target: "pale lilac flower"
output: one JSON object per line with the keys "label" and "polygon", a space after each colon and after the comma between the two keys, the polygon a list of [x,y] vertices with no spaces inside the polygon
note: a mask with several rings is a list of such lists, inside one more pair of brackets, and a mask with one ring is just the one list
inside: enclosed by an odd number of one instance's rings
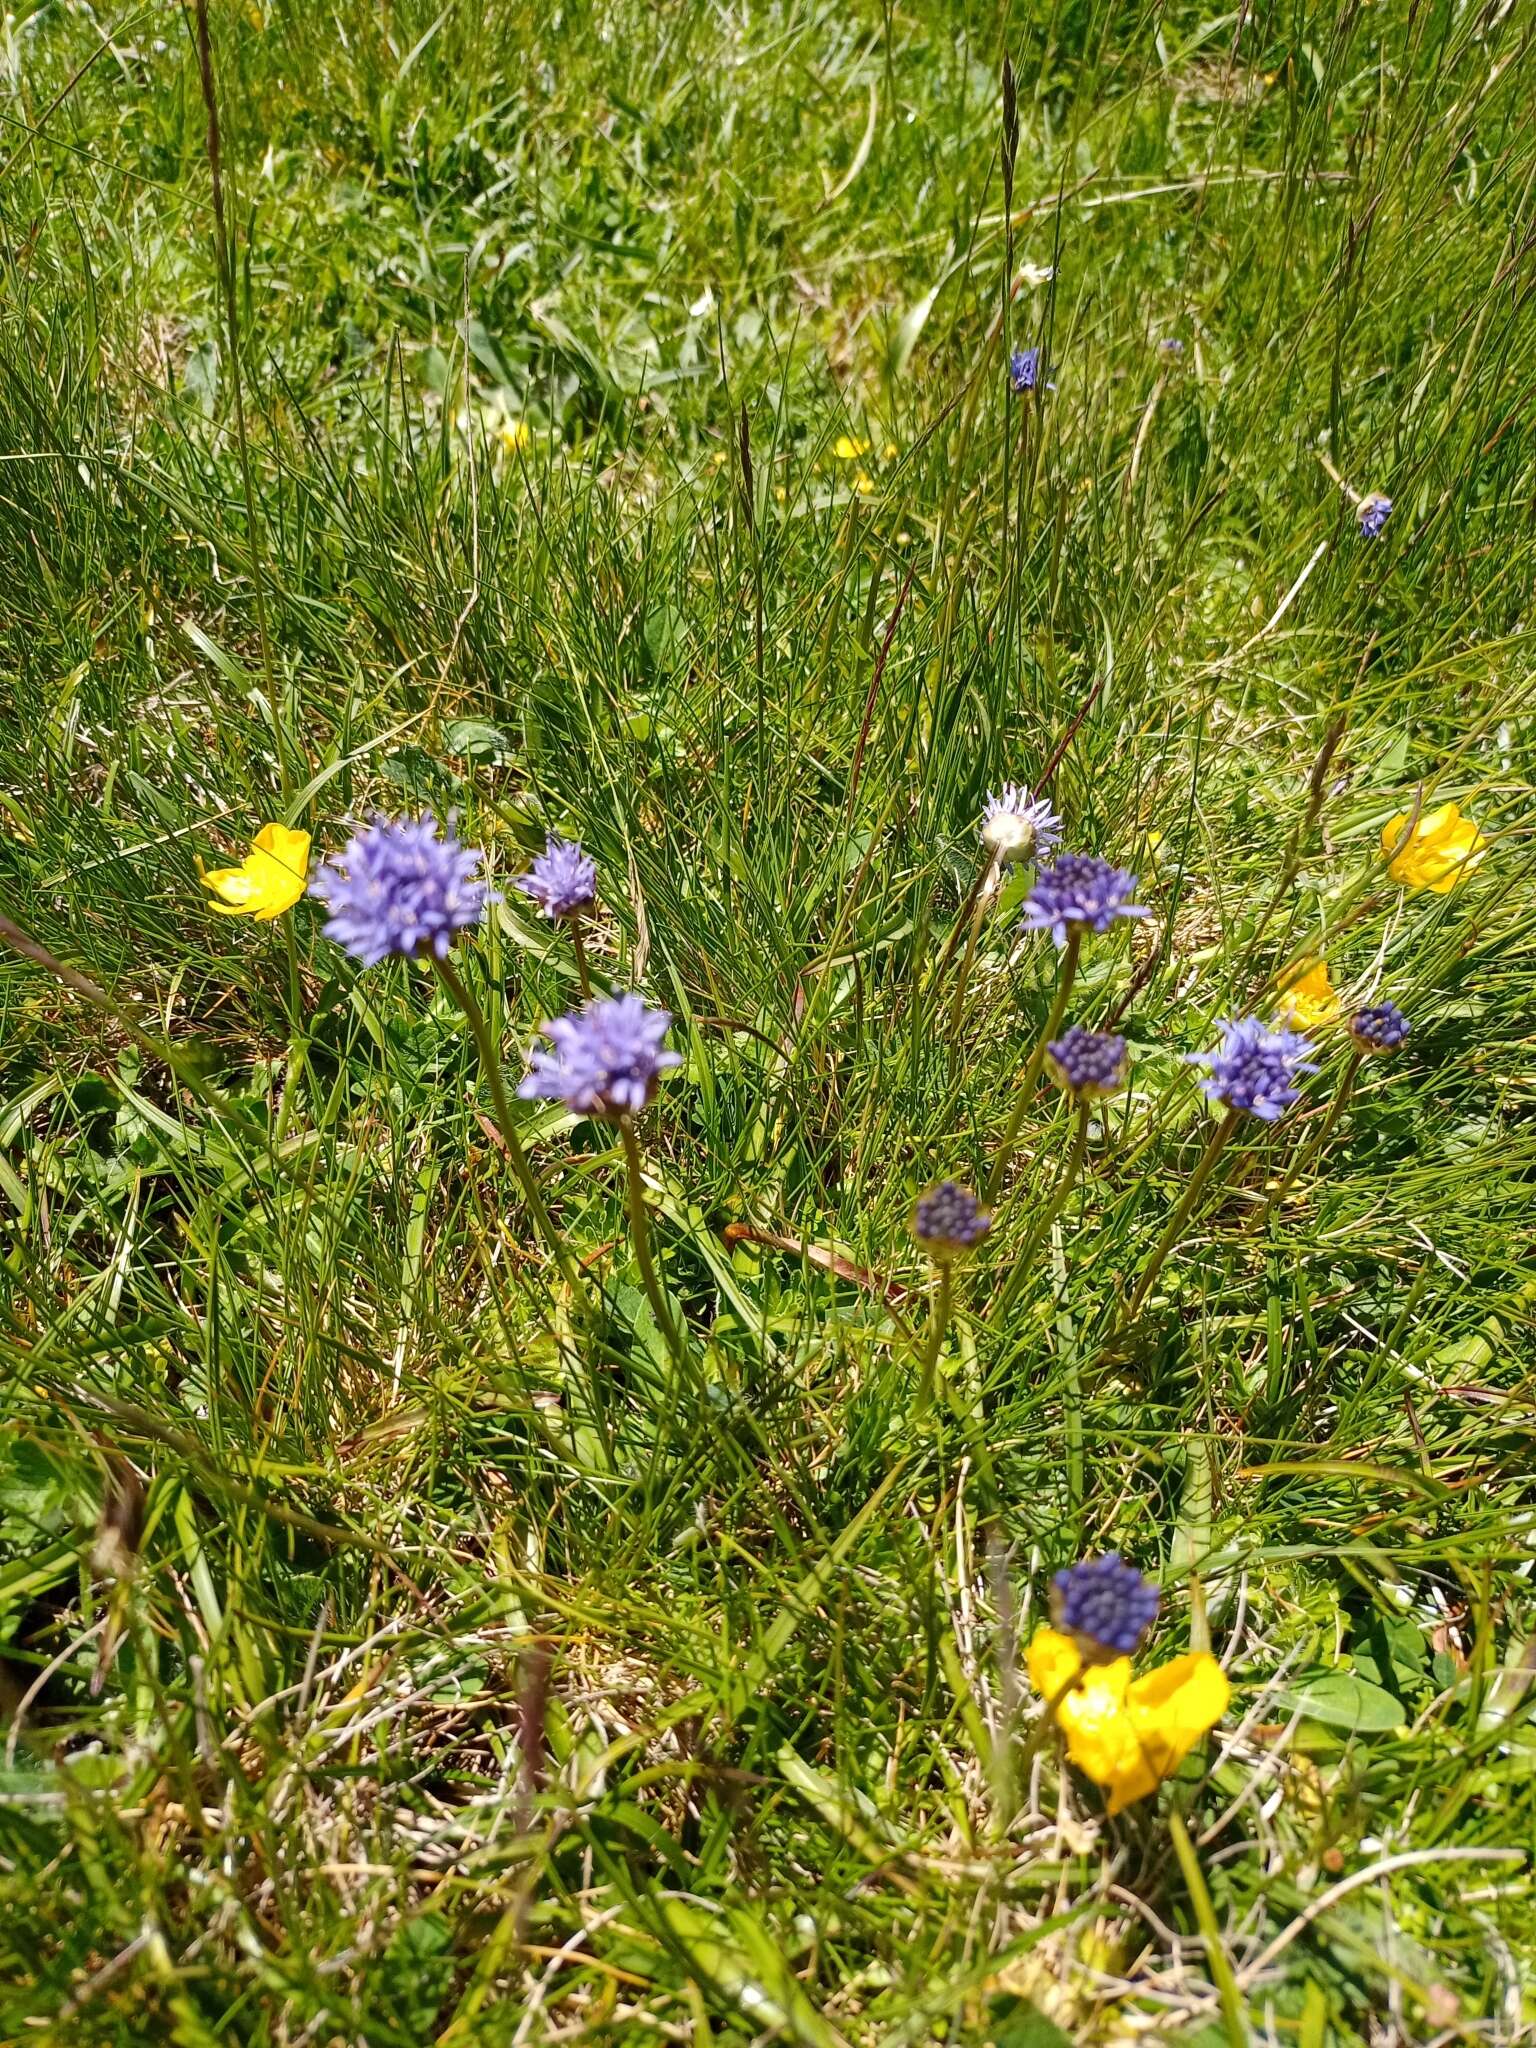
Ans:
{"label": "pale lilac flower", "polygon": [[997,795],[989,795],[984,811],[980,838],[1001,866],[1047,857],[1059,840],[1060,819],[1045,798],[1033,798],[1026,787],[1008,782]]}
{"label": "pale lilac flower", "polygon": [[390,819],[379,814],[357,830],[340,856],[323,863],[310,885],[310,892],[329,907],[326,934],[366,967],[392,955],[446,957],[456,933],[479,923],[492,896],[476,872],[483,856],[456,839],[452,818],[442,830],[430,812],[418,819]]}
{"label": "pale lilac flower", "polygon": [[593,1000],[582,1009],[545,1024],[542,1033],[552,1041],[553,1051],[535,1047],[530,1056],[530,1071],[518,1088],[519,1097],[558,1099],[577,1114],[616,1118],[642,1111],[654,1097],[661,1073],[682,1064],[680,1055],[662,1046],[672,1020],[668,1012],[650,1009],[637,993]]}
{"label": "pale lilac flower", "polygon": [[517,889],[536,903],[552,920],[582,915],[593,907],[596,899],[596,870],[594,861],[584,854],[579,844],[567,841],[552,834],[547,839],[545,851],[534,860],[531,870],[515,882]]}
{"label": "pale lilac flower", "polygon": [[1380,493],[1371,493],[1359,502],[1357,512],[1361,537],[1374,540],[1379,536],[1393,508],[1392,499]]}
{"label": "pale lilac flower", "polygon": [[1270,1028],[1253,1015],[1241,1019],[1221,1021],[1222,1041],[1214,1051],[1186,1056],[1191,1062],[1208,1068],[1200,1086],[1209,1100],[1268,1122],[1276,1121],[1298,1097],[1297,1077],[1319,1071],[1309,1056],[1314,1049],[1307,1037],[1285,1028]]}
{"label": "pale lilac flower", "polygon": [[1039,871],[1022,911],[1026,930],[1051,932],[1057,946],[1065,946],[1069,931],[1106,933],[1117,918],[1143,918],[1150,912],[1130,901],[1138,883],[1135,875],[1096,856],[1069,853],[1058,855],[1052,865]]}

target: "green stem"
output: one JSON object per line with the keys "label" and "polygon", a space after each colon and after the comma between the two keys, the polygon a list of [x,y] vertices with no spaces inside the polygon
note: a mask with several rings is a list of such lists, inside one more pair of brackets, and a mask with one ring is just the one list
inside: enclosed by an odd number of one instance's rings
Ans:
{"label": "green stem", "polygon": [[978,938],[985,913],[989,882],[997,868],[995,856],[989,855],[970,893],[968,931],[950,1014],[948,1035],[952,1060],[956,1053],[970,975],[973,964]]}
{"label": "green stem", "polygon": [[554,1255],[569,1286],[579,1294],[583,1285],[581,1272],[545,1204],[515,1128],[498,1055],[483,1010],[470,989],[448,960],[431,958],[429,963],[464,1015],[474,1039],[480,1066],[490,1091],[496,1124],[512,1167],[538,1231]]}
{"label": "green stem", "polygon": [[932,1405],[938,1356],[950,1318],[952,1303],[952,1265],[945,1259],[938,1264],[934,1289],[929,1330],[921,1361],[916,1413],[920,1417],[925,1416]]}
{"label": "green stem", "polygon": [[1056,994],[1045,1025],[1035,1046],[1018,1089],[1015,1104],[1001,1145],[983,1189],[982,1200],[987,1205],[995,1202],[1016,1145],[1044,1060],[1047,1046],[1059,1028],[1076,974],[1081,943],[1081,931],[1074,929],[1069,930]]}
{"label": "green stem", "polygon": [[1304,1165],[1316,1160],[1322,1153],[1351,1095],[1363,1056],[1358,1047],[1353,1050],[1337,1091],[1315,1141],[1299,1145],[1290,1167],[1279,1185],[1267,1202],[1263,1213],[1267,1215],[1278,1209],[1290,1192]]}
{"label": "green stem", "polygon": [[1069,1153],[1049,1202],[1034,1225],[987,1317],[989,1323],[1000,1325],[1015,1297],[1041,1244],[1064,1207],[1080,1171],[1086,1150],[1091,1103],[1085,1100],[1078,1105],[1077,1118]]}
{"label": "green stem", "polygon": [[668,1349],[680,1371],[686,1369],[688,1358],[686,1347],[676,1327],[652,1254],[648,1219],[645,1207],[642,1164],[631,1117],[624,1115],[618,1119],[627,1168],[627,1209],[634,1250],[647,1297]]}
{"label": "green stem", "polygon": [[1134,1320],[1191,1213],[1236,1127],[1239,1113],[1229,1109],[1212,1137],[1139,1280],[1124,1317],[1126,1323]]}
{"label": "green stem", "polygon": [[575,962],[580,986],[584,1000],[591,1002],[593,991],[587,955],[581,929],[580,916],[573,916],[570,920],[570,931]]}
{"label": "green stem", "polygon": [[1249,2035],[1236,1978],[1223,1944],[1215,1911],[1195,1850],[1181,1816],[1174,1810],[1167,1816],[1171,1839],[1204,1945],[1211,1975],[1219,1996],[1226,2036],[1231,2048],[1247,2048]]}

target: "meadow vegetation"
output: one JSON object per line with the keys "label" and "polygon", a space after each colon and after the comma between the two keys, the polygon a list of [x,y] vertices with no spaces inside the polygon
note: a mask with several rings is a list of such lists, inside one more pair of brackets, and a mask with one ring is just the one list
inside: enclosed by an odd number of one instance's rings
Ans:
{"label": "meadow vegetation", "polygon": [[[1536,2026],[1536,1734],[1532,575],[1536,567],[1536,87],[1529,17],[1509,0],[1243,7],[702,0],[210,0],[204,66],[198,6],[22,0],[0,43],[0,2039],[42,2043],[493,2048],[590,2043],[1516,2043]],[[310,894],[268,919],[220,914],[207,881],[278,824],[328,860],[372,816],[449,818],[496,896],[447,961],[350,958]],[[1116,1550],[1162,1588],[1140,1670],[1214,1656],[1217,1719],[1122,1800],[1063,1758],[1070,1707],[1101,1674],[1040,1661],[1054,1573]],[[668,1011],[678,1067],[623,1121],[517,1096],[540,1025],[579,1004],[584,980]],[[982,816],[1006,784],[1050,803],[1065,850],[1128,869],[1143,916],[1039,932],[1037,862],[991,863]],[[1291,1015],[1313,1050],[1281,1115],[1225,1112],[1200,1086],[1224,1019]],[[1041,1051],[1048,1021],[1125,1037],[1125,1087],[1077,1104]],[[516,887],[553,832],[592,856],[597,900],[578,932]],[[987,1194],[992,1222],[962,1260],[915,1238],[916,1201],[945,1180]],[[1412,1025],[1399,1050],[1356,1058],[1346,1020],[1389,1003]]]}

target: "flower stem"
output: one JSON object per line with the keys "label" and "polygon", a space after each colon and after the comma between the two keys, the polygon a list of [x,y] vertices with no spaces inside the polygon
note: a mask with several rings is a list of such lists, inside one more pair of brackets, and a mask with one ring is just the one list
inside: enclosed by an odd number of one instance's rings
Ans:
{"label": "flower stem", "polygon": [[1076,1123],[1069,1152],[1049,1201],[1034,1224],[1003,1286],[987,1314],[988,1323],[1002,1323],[1040,1247],[1064,1206],[1076,1181],[1085,1155],[1091,1104],[1085,1100],[1078,1105]]}
{"label": "flower stem", "polygon": [[1350,1098],[1363,1055],[1357,1047],[1352,1052],[1337,1091],[1315,1141],[1299,1145],[1288,1171],[1266,1204],[1263,1214],[1267,1215],[1279,1209],[1291,1190],[1304,1166],[1318,1159]]}
{"label": "flower stem", "polygon": [[591,1002],[593,991],[587,955],[581,929],[581,921],[578,914],[569,920],[570,932],[575,962],[580,986],[584,1000]]}
{"label": "flower stem", "polygon": [[979,935],[989,894],[989,886],[997,869],[996,856],[988,854],[972,887],[966,909],[969,913],[965,946],[950,1011],[948,1036],[952,1063],[956,1054],[959,1034],[964,1015],[965,1001]]}
{"label": "flower stem", "polygon": [[937,1265],[929,1329],[921,1360],[916,1409],[917,1417],[925,1416],[932,1405],[938,1356],[950,1318],[952,1303],[952,1266],[947,1259]]}
{"label": "flower stem", "polygon": [[479,1063],[489,1087],[497,1128],[537,1229],[559,1263],[564,1278],[574,1291],[581,1291],[582,1278],[576,1262],[544,1202],[513,1121],[499,1059],[484,1012],[475,996],[449,961],[429,956],[429,963],[465,1017],[475,1042]]}
{"label": "flower stem", "polygon": [[688,1360],[686,1347],[676,1327],[652,1253],[649,1226],[644,1197],[643,1171],[632,1119],[626,1115],[618,1119],[625,1156],[627,1175],[627,1210],[634,1250],[648,1300],[669,1351],[680,1371],[686,1368]]}
{"label": "flower stem", "polygon": [[1166,1259],[1176,1242],[1237,1125],[1239,1112],[1229,1110],[1215,1131],[1136,1286],[1124,1318],[1127,1323],[1136,1317]]}
{"label": "flower stem", "polygon": [[1068,932],[1056,994],[1045,1024],[1028,1062],[1004,1137],[982,1192],[982,1201],[987,1204],[995,1203],[1014,1150],[1044,1061],[1047,1046],[1059,1028],[1076,974],[1081,943],[1081,933],[1074,928]]}
{"label": "flower stem", "polygon": [[1193,1845],[1178,1811],[1169,1811],[1168,1826],[1175,1853],[1206,1952],[1207,1962],[1219,1997],[1225,2032],[1231,2048],[1245,2048],[1250,2038],[1243,2008],[1243,2001],[1230,1960],[1224,1947],[1214,1906]]}

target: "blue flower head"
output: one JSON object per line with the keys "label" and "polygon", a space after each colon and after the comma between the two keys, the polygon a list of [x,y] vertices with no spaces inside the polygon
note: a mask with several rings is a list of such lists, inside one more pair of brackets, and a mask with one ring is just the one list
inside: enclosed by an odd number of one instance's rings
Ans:
{"label": "blue flower head", "polygon": [[1208,1070],[1200,1085],[1208,1099],[1229,1109],[1254,1115],[1267,1122],[1275,1122],[1298,1097],[1297,1077],[1319,1071],[1309,1056],[1314,1049],[1306,1036],[1284,1028],[1270,1028],[1252,1014],[1239,1020],[1221,1020],[1222,1041],[1214,1051],[1185,1056]]}
{"label": "blue flower head", "polygon": [[1131,902],[1138,881],[1135,875],[1096,856],[1065,853],[1038,874],[1022,911],[1026,930],[1051,932],[1057,946],[1065,946],[1069,931],[1106,933],[1117,918],[1143,918],[1149,911]]}
{"label": "blue flower head", "polygon": [[1047,1061],[1060,1086],[1079,1100],[1101,1099],[1117,1093],[1125,1086],[1128,1063],[1127,1041],[1117,1034],[1091,1032],[1079,1026],[1071,1026],[1062,1037],[1047,1044]]}
{"label": "blue flower head", "polygon": [[1010,382],[1014,393],[1021,394],[1034,390],[1039,382],[1041,367],[1041,351],[1038,346],[1014,350],[1010,356],[1009,369]]}
{"label": "blue flower head", "polygon": [[951,1259],[973,1248],[991,1229],[991,1214],[982,1208],[974,1194],[952,1181],[945,1181],[927,1192],[916,1204],[913,1222],[914,1233],[920,1244],[937,1260]]}
{"label": "blue flower head", "polygon": [[451,820],[441,830],[431,813],[416,819],[390,819],[379,814],[356,831],[341,855],[323,864],[310,884],[310,892],[329,907],[325,933],[365,967],[392,955],[445,958],[457,932],[479,924],[492,894],[476,874],[483,855],[458,841]]}
{"label": "blue flower head", "polygon": [[1410,1021],[1398,1007],[1388,1001],[1361,1010],[1352,1017],[1347,1028],[1357,1049],[1363,1053],[1395,1051],[1407,1040],[1412,1028]]}
{"label": "blue flower head", "polygon": [[594,860],[584,854],[579,844],[549,835],[544,852],[534,860],[531,871],[517,880],[516,888],[536,903],[552,919],[576,917],[590,910],[596,901],[596,872]]}
{"label": "blue flower head", "polygon": [[553,1051],[537,1048],[530,1054],[530,1071],[518,1088],[519,1097],[562,1100],[576,1114],[615,1119],[644,1109],[654,1097],[662,1072],[682,1064],[680,1055],[662,1046],[672,1020],[668,1012],[650,1009],[638,994],[629,994],[594,1000],[581,1009],[545,1024],[542,1033],[552,1041]]}
{"label": "blue flower head", "polygon": [[1159,1588],[1114,1552],[1056,1572],[1052,1584],[1051,1606],[1053,1626],[1075,1638],[1088,1661],[1106,1661],[1134,1654],[1156,1617],[1160,1599]]}
{"label": "blue flower head", "polygon": [[1357,510],[1360,532],[1363,538],[1373,540],[1380,535],[1393,508],[1391,499],[1382,493],[1371,493],[1360,501]]}
{"label": "blue flower head", "polygon": [[1032,798],[1025,786],[1007,783],[998,795],[989,795],[983,814],[981,840],[1002,867],[1047,856],[1059,840],[1060,819],[1044,798]]}

